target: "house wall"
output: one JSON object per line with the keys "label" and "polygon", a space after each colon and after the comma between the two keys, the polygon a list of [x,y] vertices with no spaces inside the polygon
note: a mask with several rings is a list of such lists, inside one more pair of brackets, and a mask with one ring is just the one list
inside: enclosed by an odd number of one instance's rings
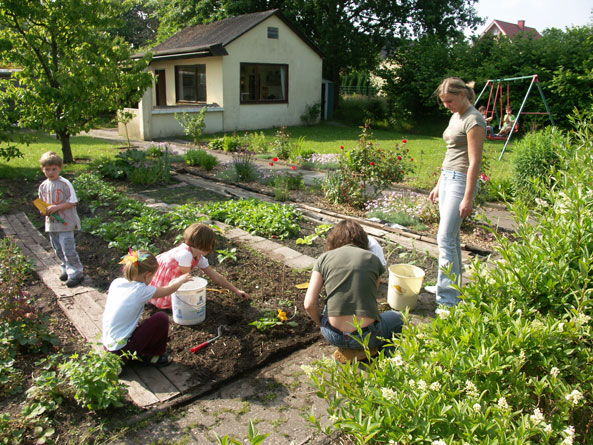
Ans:
{"label": "house wall", "polygon": [[[248,130],[288,125],[301,125],[300,117],[308,106],[321,101],[322,70],[322,58],[313,50],[279,18],[272,16],[225,47],[229,54],[223,58],[224,94],[224,131]],[[271,63],[288,65],[288,103],[278,104],[240,104],[240,65],[242,63]],[[267,30],[270,26],[279,28],[279,39],[271,39],[267,38]]]}

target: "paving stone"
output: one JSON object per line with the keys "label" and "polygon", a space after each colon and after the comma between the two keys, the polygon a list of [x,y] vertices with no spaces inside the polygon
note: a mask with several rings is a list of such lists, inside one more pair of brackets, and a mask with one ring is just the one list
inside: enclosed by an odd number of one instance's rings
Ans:
{"label": "paving stone", "polygon": [[316,259],[306,255],[299,255],[299,256],[285,260],[285,264],[293,268],[298,269],[307,269],[312,268],[315,263]]}
{"label": "paving stone", "polygon": [[302,254],[296,251],[285,246],[282,246],[268,253],[269,256],[276,260],[284,262],[290,258],[294,258]]}

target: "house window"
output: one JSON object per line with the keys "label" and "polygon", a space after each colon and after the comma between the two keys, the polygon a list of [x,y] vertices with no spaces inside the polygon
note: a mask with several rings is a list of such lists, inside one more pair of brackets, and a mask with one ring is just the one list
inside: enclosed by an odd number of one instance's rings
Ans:
{"label": "house window", "polygon": [[288,65],[272,64],[261,64],[241,63],[240,70],[240,103],[286,103],[288,100]]}
{"label": "house window", "polygon": [[176,102],[206,102],[206,69],[204,64],[199,65],[177,66],[175,67],[176,89]]}
{"label": "house window", "polygon": [[156,80],[156,106],[166,106],[166,81],[165,70],[155,70]]}
{"label": "house window", "polygon": [[270,39],[278,39],[279,37],[279,29],[276,27],[268,27],[267,30],[267,37]]}

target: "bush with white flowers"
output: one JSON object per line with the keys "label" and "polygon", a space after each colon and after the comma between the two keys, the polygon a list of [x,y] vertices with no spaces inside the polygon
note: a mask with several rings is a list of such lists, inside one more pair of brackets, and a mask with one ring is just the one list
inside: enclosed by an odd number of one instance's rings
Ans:
{"label": "bush with white flowers", "polygon": [[564,159],[553,189],[540,191],[548,205],[533,210],[520,203],[515,205],[519,241],[500,240],[500,259],[491,268],[475,263],[474,280],[462,290],[463,303],[453,308],[441,310],[431,324],[417,325],[407,322],[401,335],[395,339],[392,357],[381,356],[367,364],[355,362],[341,366],[326,360],[319,362],[310,373],[311,383],[328,402],[333,428],[341,429],[357,443],[438,444],[524,443],[560,444],[593,443],[593,333],[591,319],[593,310],[593,109],[588,117],[576,115],[570,150],[560,154]]}

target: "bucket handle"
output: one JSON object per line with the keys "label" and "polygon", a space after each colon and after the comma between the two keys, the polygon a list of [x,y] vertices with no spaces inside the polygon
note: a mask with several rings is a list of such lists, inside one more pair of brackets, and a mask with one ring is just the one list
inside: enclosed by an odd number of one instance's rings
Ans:
{"label": "bucket handle", "polygon": [[196,306],[194,305],[189,303],[182,298],[177,294],[175,294],[177,299],[178,299],[183,303],[188,306],[192,307]]}

